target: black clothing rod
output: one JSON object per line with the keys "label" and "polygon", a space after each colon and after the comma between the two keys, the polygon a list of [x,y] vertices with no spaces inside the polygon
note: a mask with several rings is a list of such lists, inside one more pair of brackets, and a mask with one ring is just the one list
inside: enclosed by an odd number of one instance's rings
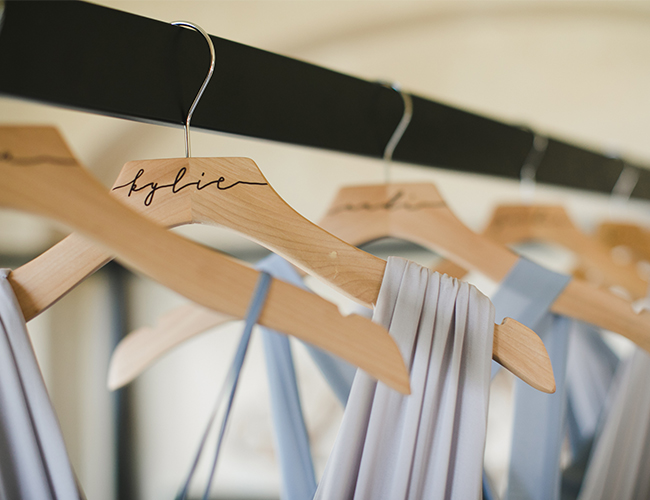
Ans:
{"label": "black clothing rod", "polygon": [[[0,94],[119,117],[168,124],[181,124],[209,66],[209,53],[201,34],[162,22],[80,1],[27,1],[7,0],[0,35]],[[381,85],[213,36],[217,57],[215,74],[196,110],[192,123],[193,127],[379,158],[402,115],[403,103],[398,93]],[[394,153],[394,160],[421,165],[519,179],[522,166],[531,149],[533,132],[419,97],[413,96],[414,117]],[[622,160],[551,138],[536,173],[537,182],[610,194],[625,164]],[[650,199],[650,172],[643,167],[632,197]]]}

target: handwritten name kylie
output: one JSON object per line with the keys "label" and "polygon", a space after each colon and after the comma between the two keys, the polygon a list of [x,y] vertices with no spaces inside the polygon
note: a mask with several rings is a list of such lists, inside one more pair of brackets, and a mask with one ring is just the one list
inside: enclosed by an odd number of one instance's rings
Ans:
{"label": "handwritten name kylie", "polygon": [[[113,190],[123,189],[128,187],[129,189],[127,196],[130,197],[132,193],[136,193],[144,190],[148,190],[147,194],[144,200],[144,206],[150,206],[153,201],[156,192],[163,189],[170,189],[173,194],[178,193],[184,189],[194,186],[198,192],[210,186],[215,186],[220,190],[227,190],[241,184],[246,185],[267,185],[268,183],[262,182],[236,181],[226,185],[226,179],[222,176],[215,180],[202,183],[203,179],[193,182],[181,183],[187,172],[187,168],[182,166],[177,173],[174,181],[168,184],[160,184],[156,182],[150,182],[139,187],[137,182],[145,173],[144,169],[140,169],[132,180],[122,185],[114,187]],[[200,174],[203,177],[205,173]]]}
{"label": "handwritten name kylie", "polygon": [[395,195],[385,202],[371,203],[367,202],[363,202],[356,204],[347,204],[335,207],[330,211],[329,215],[334,215],[341,212],[378,211],[376,210],[397,210],[401,209],[410,211],[414,211],[431,208],[437,208],[445,206],[444,201],[428,201],[410,202],[403,199],[406,194],[402,191],[398,191]]}

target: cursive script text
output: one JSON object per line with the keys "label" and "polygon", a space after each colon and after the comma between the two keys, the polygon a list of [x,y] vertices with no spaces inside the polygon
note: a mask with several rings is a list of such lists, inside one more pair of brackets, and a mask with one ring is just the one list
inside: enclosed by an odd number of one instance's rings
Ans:
{"label": "cursive script text", "polygon": [[406,194],[402,191],[398,191],[395,195],[386,201],[374,203],[364,202],[353,204],[346,204],[334,207],[330,211],[327,215],[334,215],[341,212],[378,211],[376,210],[397,210],[401,209],[410,211],[414,211],[431,208],[437,208],[445,206],[444,201],[424,201],[410,202],[403,199]]}
{"label": "cursive script text", "polygon": [[[156,192],[162,189],[170,189],[173,194],[179,193],[182,190],[193,186],[198,192],[213,185],[220,190],[227,190],[241,184],[248,185],[267,185],[268,183],[262,182],[236,181],[226,185],[226,179],[222,176],[215,180],[202,183],[203,179],[193,182],[181,183],[187,172],[187,168],[182,166],[177,173],[173,182],[166,184],[160,184],[156,182],[150,182],[141,186],[136,183],[145,173],[144,169],[140,169],[132,180],[122,185],[114,187],[113,190],[123,189],[128,187],[129,189],[127,196],[130,197],[132,193],[136,193],[145,190],[147,194],[144,200],[144,206],[150,206],[153,201]],[[200,175],[203,178],[205,174],[204,172]]]}
{"label": "cursive script text", "polygon": [[491,226],[499,229],[503,227],[512,228],[512,226],[535,226],[558,227],[562,227],[566,226],[566,218],[561,214],[555,212],[549,213],[544,211],[534,210],[535,211],[508,213],[510,214],[498,214],[492,222]]}
{"label": "cursive script text", "polygon": [[0,161],[17,165],[26,166],[32,166],[40,164],[54,164],[66,166],[67,165],[76,165],[77,163],[74,158],[58,157],[47,155],[42,155],[31,157],[15,157],[10,151],[0,152]]}

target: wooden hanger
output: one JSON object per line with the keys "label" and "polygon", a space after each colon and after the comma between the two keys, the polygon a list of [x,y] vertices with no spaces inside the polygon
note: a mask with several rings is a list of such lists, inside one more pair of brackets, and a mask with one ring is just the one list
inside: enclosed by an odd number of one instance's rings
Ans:
{"label": "wooden hanger", "polygon": [[[650,264],[650,233],[644,228],[632,223],[614,222],[604,222],[599,225],[596,230],[595,235],[610,251],[614,260],[614,252],[617,247],[621,247],[622,251],[628,253],[620,261],[627,265],[636,267],[639,274],[643,273],[640,267],[640,260]],[[592,278],[594,272],[592,267],[583,264],[574,271],[574,276],[580,277],[584,279]]]}
{"label": "wooden hanger", "polygon": [[[508,245],[532,241],[543,241],[556,243],[574,252],[580,259],[583,265],[592,270],[591,275],[597,278],[595,284],[603,286],[619,285],[623,287],[635,298],[640,298],[646,295],[648,284],[638,273],[636,267],[631,264],[618,264],[613,261],[610,249],[599,240],[583,232],[571,221],[564,207],[558,205],[515,204],[511,205],[500,205],[496,207],[488,224],[482,234],[490,239],[503,245]],[[446,263],[441,263],[438,272],[450,271],[458,278],[464,274],[460,269],[448,268]]]}
{"label": "wooden hanger", "polygon": [[[137,331],[137,338],[146,340],[131,341],[127,336],[118,347],[111,362],[109,385],[127,383],[165,352],[185,339],[203,332],[208,328],[221,322],[221,318],[216,318],[212,325],[209,318],[205,318],[197,311],[196,323],[185,324],[182,332],[175,327],[176,321],[162,320],[157,328]],[[555,384],[547,352],[538,336],[523,325],[507,317],[501,326],[496,324],[494,334],[493,357],[505,367],[535,388],[548,392],[555,391]],[[226,221],[222,221],[222,210],[220,209],[203,218],[191,222],[217,223],[235,229],[239,229],[228,216]],[[259,242],[283,257],[287,256],[286,249],[279,248],[272,240],[258,238]],[[156,348],[149,348],[141,353],[132,352],[141,344],[156,342]],[[123,184],[117,183],[121,190],[127,188],[131,191],[134,184],[132,180]],[[396,132],[404,130],[409,123],[403,118]],[[394,148],[397,143],[395,133],[387,149]],[[286,258],[300,268],[305,269],[300,262],[290,257]],[[147,184],[138,182],[138,186],[159,186],[151,181]],[[211,198],[207,198],[205,204],[216,202]],[[281,234],[284,242],[287,233],[283,230]],[[133,179],[132,170],[125,178]],[[144,199],[152,194],[145,190]],[[152,340],[157,336],[165,340],[157,341]],[[177,332],[178,338],[167,332]],[[156,334],[162,331],[166,332],[163,336]],[[381,279],[377,272],[374,279]],[[335,255],[332,251],[328,250],[330,256]],[[260,233],[266,236],[267,230]],[[257,209],[250,211],[253,215]]]}
{"label": "wooden hanger", "polygon": [[[147,160],[126,163],[112,191],[114,196],[158,222],[169,227],[197,222],[223,225],[239,231],[277,253],[307,272],[318,277],[367,306],[376,302],[386,262],[342,241],[298,215],[274,192],[252,160],[241,158],[183,158],[164,160]],[[9,277],[27,317],[31,318],[54,302],[87,276],[111,259],[111,253],[100,250],[74,233],[41,255],[11,273]],[[522,324],[509,320],[495,330],[494,358],[507,368],[535,387],[551,390],[554,386],[550,362],[541,341],[536,345],[529,342],[539,338]],[[296,332],[296,327],[288,328],[291,321],[283,319],[284,327],[274,326],[261,320],[262,325],[302,338],[338,355],[363,368],[371,363],[358,359],[361,352],[340,354],[351,347],[307,340],[305,332]],[[44,146],[47,142],[34,135],[35,129],[10,129],[3,126],[0,130],[0,146],[8,151],[8,144],[29,143],[33,140]],[[90,236],[108,243],[102,235],[101,225],[88,218],[80,205],[76,210],[76,219],[66,220],[64,215],[56,214],[65,222],[83,230]],[[196,293],[180,292],[201,305],[235,316],[243,315],[246,301],[242,299],[241,310],[215,307],[207,299],[196,300]],[[150,264],[141,271],[173,289],[174,282],[169,284],[160,277],[161,269],[152,269]],[[387,379],[390,368],[373,366],[367,371],[381,380]],[[120,247],[110,242],[129,265],[140,265],[139,261],[130,260],[123,248],[129,241],[123,240]],[[202,271],[194,265],[194,272],[219,289],[209,271]],[[56,169],[82,170],[48,164],[43,170],[56,180]],[[323,323],[313,311],[310,317],[310,325]],[[30,157],[26,152],[13,149],[15,158]],[[379,346],[364,346],[365,352],[382,350]],[[304,310],[303,303],[295,297],[291,304],[301,304],[295,310]],[[60,195],[61,200],[75,201],[72,196]],[[321,326],[314,338],[330,328]],[[16,207],[37,211],[29,204]],[[146,252],[142,249],[140,257],[147,262]],[[37,198],[52,199],[41,192]],[[137,233],[131,233],[131,240],[138,240]],[[161,266],[172,259],[159,259]],[[48,189],[50,185],[46,181],[41,189]],[[24,134],[31,134],[30,140],[26,142]],[[69,152],[58,156],[72,158]],[[52,186],[63,186],[57,180]],[[224,283],[223,293],[230,288]],[[4,163],[3,170],[12,170]],[[119,226],[112,217],[114,228]],[[121,228],[115,235],[125,233]],[[92,226],[92,233],[84,226]]]}
{"label": "wooden hanger", "polygon": [[[385,237],[401,238],[417,243],[438,253],[467,269],[478,271],[496,282],[501,282],[520,257],[507,248],[485,237],[472,232],[448,208],[433,184],[392,184],[388,185],[345,187],[339,192],[328,214],[321,223],[322,227],[351,243],[357,245]],[[581,320],[623,335],[650,352],[650,312],[635,313],[629,302],[595,286],[573,278],[555,301],[551,309],[555,313]]]}
{"label": "wooden hanger", "polygon": [[[162,356],[180,344],[198,335],[235,319],[231,316],[206,309],[197,304],[190,303],[179,307],[160,317],[153,327],[142,327],[131,332],[121,340],[112,354],[109,366],[107,386],[111,390],[116,390],[131,382]],[[556,389],[551,366],[545,349],[535,332],[508,317],[501,325],[495,325],[493,348],[493,358],[531,386],[543,392],[552,393]],[[515,363],[508,361],[515,358]]]}
{"label": "wooden hanger", "polygon": [[[627,264],[636,267],[638,274],[642,274],[648,280],[648,270],[647,265],[650,261],[650,234],[647,229],[633,223],[608,221],[599,224],[595,233],[595,237],[610,250],[611,257],[623,265]],[[638,182],[640,174],[637,168],[631,166],[622,161],[623,167],[610,195],[610,202],[612,206],[617,205],[625,206],[629,201],[630,197]],[[577,276],[593,276],[593,270],[585,265],[573,272]],[[615,258],[615,250],[617,246],[625,253],[621,255],[622,258]],[[647,294],[643,294],[641,298],[647,301]],[[641,261],[645,261],[645,270],[641,266]]]}
{"label": "wooden hanger", "polygon": [[[127,265],[204,306],[237,317],[243,317],[257,279],[256,271],[216,252],[191,242],[146,220],[112,196],[79,165],[56,130],[50,127],[17,127],[1,126],[0,131],[0,205],[42,215],[60,221],[99,242],[109,250],[104,250],[76,235],[72,235],[40,256],[10,274],[9,278],[27,320],[61,297],[73,286],[112,258],[111,250]],[[312,264],[322,276],[369,303],[378,292],[381,279],[368,278],[363,272],[383,268],[384,262],[349,246],[318,228],[307,229],[304,222],[297,222],[274,198],[272,190],[260,174],[253,179],[246,176],[254,171],[251,160],[234,161],[224,160],[219,175],[224,177],[220,187],[232,186],[220,192],[235,206],[219,205],[231,218],[241,209],[242,218],[250,217],[253,235],[259,232],[273,241],[292,237],[304,229],[308,235],[298,239],[294,249],[302,261]],[[408,374],[396,344],[383,328],[359,316],[342,317],[336,306],[310,293],[274,279],[259,324],[296,336],[338,355],[402,392],[408,392]],[[160,160],[163,171],[188,169],[180,190],[159,187],[146,211],[149,217],[159,217],[163,222],[173,225],[193,217],[190,211],[201,214],[201,201],[191,204],[192,195],[201,195],[208,180],[200,174],[212,175],[209,159]],[[258,189],[253,194],[243,191],[240,205],[235,200],[239,180],[265,183],[260,185],[241,184],[242,188]],[[158,160],[128,164],[124,175],[154,166]],[[113,191],[119,198],[141,206],[143,196],[127,196],[127,188]],[[182,214],[175,204],[180,199],[186,200]],[[251,213],[256,203],[268,212]],[[341,276],[330,271],[336,264]],[[202,183],[192,185],[191,176]]]}
{"label": "wooden hanger", "polygon": [[131,332],[120,341],[111,355],[108,372],[107,383],[108,390],[116,390],[126,385],[135,379],[151,365],[165,354],[184,342],[208,330],[236,319],[232,316],[211,310],[194,303],[188,303],[175,309],[160,317],[153,327],[144,326]]}
{"label": "wooden hanger", "polygon": [[647,229],[631,223],[615,222],[603,222],[597,227],[596,236],[603,243],[610,248],[621,246],[627,247],[635,254],[636,260],[644,260],[650,263],[650,233]]}

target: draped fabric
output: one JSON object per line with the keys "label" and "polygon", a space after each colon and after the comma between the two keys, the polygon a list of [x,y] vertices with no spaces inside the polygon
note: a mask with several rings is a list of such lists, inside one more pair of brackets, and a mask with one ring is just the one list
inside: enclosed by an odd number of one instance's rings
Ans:
{"label": "draped fabric", "polygon": [[[502,282],[493,299],[497,321],[510,317],[535,330],[543,340],[552,364],[556,383],[556,392],[551,395],[535,390],[520,380],[515,380],[515,403],[511,455],[506,496],[507,500],[554,500],[560,497],[560,459],[566,413],[566,398],[565,381],[570,320],[548,313],[550,307],[569,281],[569,277],[549,270],[521,257]],[[495,498],[494,492],[487,491],[486,497]]]}
{"label": "draped fabric", "polygon": [[567,388],[567,417],[569,441],[573,457],[581,457],[590,447],[596,431],[619,361],[618,357],[607,344],[595,328],[587,324],[575,321],[572,328],[569,346],[566,382]]}
{"label": "draped fabric", "polygon": [[[264,344],[265,356],[269,386],[274,438],[281,476],[281,499],[286,500],[311,500],[316,490],[316,481],[307,431],[304,420],[289,339],[284,335],[260,326]],[[356,368],[348,363],[327,353],[319,348],[305,344],[310,354],[339,400],[344,404],[347,400]],[[258,263],[256,267],[277,278],[306,289],[301,277],[292,265],[277,255],[271,255]]]}
{"label": "draped fabric", "polygon": [[0,273],[0,500],[68,500],[81,498],[63,440],[60,428],[39,369],[20,308],[7,278],[9,271],[2,269]]}
{"label": "draped fabric", "polygon": [[[264,327],[259,327],[263,339],[271,408],[273,434],[276,454],[278,458],[281,477],[281,499],[286,500],[311,500],[317,487],[308,435],[304,420],[290,343],[287,336]],[[305,344],[308,351],[340,401],[344,404],[347,400],[356,368],[344,361],[316,347]],[[292,265],[277,255],[271,255],[258,262],[257,269],[273,277],[306,289],[301,277]],[[216,416],[216,409],[209,420],[188,477],[179,495],[181,498],[186,495],[208,435]],[[233,364],[218,399],[236,385],[244,359],[242,354]],[[250,307],[245,320],[246,326],[237,352],[245,353],[253,324],[257,321],[250,315],[254,308]],[[251,305],[262,300],[259,287],[251,300]],[[227,420],[230,406],[222,419]]]}
{"label": "draped fabric", "polygon": [[566,379],[567,351],[571,321],[567,318],[555,315],[548,315],[536,328],[546,347],[552,364],[556,383],[556,390],[554,394],[545,394],[530,387],[519,380],[515,381],[515,403],[511,454],[506,500],[559,500],[561,489],[561,454],[566,425]]}
{"label": "draped fabric", "polygon": [[638,347],[629,359],[621,363],[617,372],[608,397],[607,410],[596,437],[585,478],[578,500],[603,500],[607,499],[628,500],[644,500],[650,497],[650,408],[650,392],[647,387],[650,376],[650,356]]}
{"label": "draped fabric", "polygon": [[[354,376],[357,368],[342,359],[308,343],[304,343],[310,356],[317,366],[340,402],[345,405],[347,401]],[[280,256],[272,254],[258,262],[256,268],[269,273],[276,279],[280,279],[298,287],[308,290],[304,283],[302,278],[294,267]],[[273,332],[269,329],[260,327],[262,332]],[[358,312],[364,314],[369,309],[363,308]]]}
{"label": "draped fabric", "polygon": [[225,400],[225,407],[219,428],[216,447],[213,456],[207,482],[204,489],[203,499],[208,500],[210,493],[211,487],[216,471],[217,464],[238,385],[241,372],[250,341],[253,329],[258,320],[264,306],[269,289],[272,282],[272,275],[263,271],[259,275],[256,286],[245,315],[243,332],[224,382],[199,444],[198,449],[185,482],[176,498],[183,500],[187,498],[188,491],[207,441],[208,436],[215,421],[219,409],[223,400]]}
{"label": "draped fabric", "polygon": [[[568,281],[568,277],[551,271],[521,258],[503,282],[493,298],[497,320],[509,316],[534,329],[544,342],[553,366],[557,389],[553,395],[547,395],[533,390],[519,380],[515,380],[515,409],[510,466],[506,496],[507,500],[560,499],[575,498],[582,482],[586,461],[598,422],[601,416],[618,361],[617,357],[602,339],[597,330],[586,324],[553,315],[548,310]],[[560,464],[562,444],[568,433],[573,459],[571,465],[563,473]],[[486,498],[495,498],[493,492],[487,490]]]}
{"label": "draped fabric", "polygon": [[494,317],[494,309],[489,299],[471,285],[431,271],[407,260],[391,257],[388,261],[373,320],[387,328],[395,340],[411,373],[411,395],[402,395],[358,370],[354,381],[339,433],[315,497],[320,500],[371,499],[376,500],[420,499],[424,498],[470,500],[481,497],[481,476],[486,427]]}
{"label": "draped fabric", "polygon": [[561,500],[576,500],[584,479],[588,461],[598,426],[606,409],[609,392],[619,364],[619,358],[603,339],[595,327],[574,320],[570,335],[566,381],[567,403],[567,436],[571,451],[571,462],[562,472]]}

